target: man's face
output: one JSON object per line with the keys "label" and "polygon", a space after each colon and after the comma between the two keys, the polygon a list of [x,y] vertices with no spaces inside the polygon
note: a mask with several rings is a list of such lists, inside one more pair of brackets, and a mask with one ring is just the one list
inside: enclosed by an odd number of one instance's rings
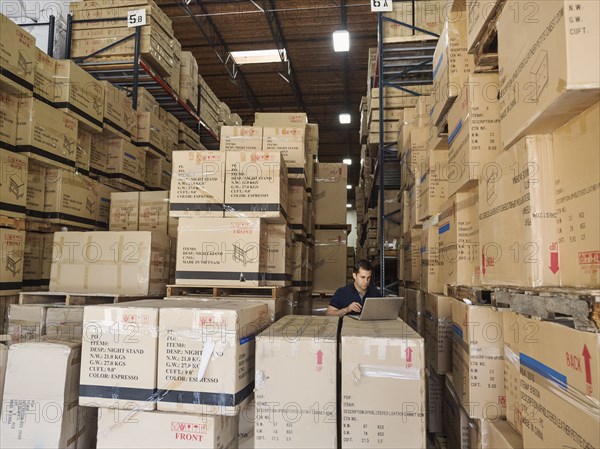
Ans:
{"label": "man's face", "polygon": [[371,281],[372,273],[371,271],[365,270],[362,268],[360,268],[358,273],[353,273],[353,277],[358,290],[366,290]]}

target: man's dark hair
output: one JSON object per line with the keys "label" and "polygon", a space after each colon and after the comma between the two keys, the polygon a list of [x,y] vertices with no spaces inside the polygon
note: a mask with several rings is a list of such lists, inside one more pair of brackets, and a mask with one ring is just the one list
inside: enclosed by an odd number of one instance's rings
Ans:
{"label": "man's dark hair", "polygon": [[362,267],[363,270],[372,272],[373,271],[373,267],[370,261],[369,261],[365,259],[359,259],[355,264],[353,272],[355,273],[359,273],[359,271]]}

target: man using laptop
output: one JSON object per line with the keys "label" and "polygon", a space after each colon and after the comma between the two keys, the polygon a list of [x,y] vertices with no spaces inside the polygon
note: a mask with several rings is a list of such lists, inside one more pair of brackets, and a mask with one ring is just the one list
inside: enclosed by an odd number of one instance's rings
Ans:
{"label": "man using laptop", "polygon": [[360,314],[365,298],[381,296],[378,288],[370,285],[373,269],[372,264],[366,260],[362,259],[356,262],[353,272],[354,282],[338,289],[337,290],[331,300],[325,315],[332,316],[338,316],[342,317],[348,314]]}

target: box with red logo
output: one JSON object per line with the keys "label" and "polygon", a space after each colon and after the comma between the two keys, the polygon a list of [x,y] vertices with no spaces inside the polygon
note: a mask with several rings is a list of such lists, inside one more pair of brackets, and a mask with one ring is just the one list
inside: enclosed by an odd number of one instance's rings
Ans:
{"label": "box with red logo", "polygon": [[143,412],[127,411],[104,408],[99,410],[98,433],[97,449],[104,449],[122,447],[139,447],[159,449],[166,448],[188,448],[193,447],[198,449],[227,448],[237,447],[237,427],[235,417],[215,416],[149,411]]}
{"label": "box with red logo", "polygon": [[152,410],[156,409],[156,369],[158,349],[158,330],[159,308],[168,306],[171,302],[160,300],[143,300],[114,304],[86,306],[84,309],[79,396],[79,405],[91,407],[108,407],[121,409]]}
{"label": "box with red logo", "polygon": [[225,191],[225,170],[226,152],[218,151],[175,151],[173,155],[173,160],[170,199],[170,209],[169,213],[171,217],[223,217],[223,207]]}
{"label": "box with red logo", "polygon": [[307,154],[308,152],[306,138],[306,127],[265,127],[263,130],[263,142],[262,151],[277,151],[281,152],[286,164],[289,178],[295,178],[306,179]]}
{"label": "box with red logo", "polygon": [[250,151],[227,152],[226,159],[225,207],[225,217],[242,217],[265,218],[270,222],[283,223],[287,222],[288,198],[288,182],[286,165],[280,152]]}
{"label": "box with red logo", "polygon": [[220,145],[220,151],[262,151],[263,128],[258,126],[254,127],[250,126],[221,126]]}
{"label": "box with red logo", "polygon": [[157,405],[158,410],[165,411],[219,415],[237,415],[243,401],[250,397],[253,391],[255,374],[254,369],[255,337],[271,323],[267,305],[255,301],[247,302],[242,298],[238,300],[226,300],[206,301],[188,300],[168,301],[171,306],[160,309],[160,318],[158,344],[157,385],[160,400]]}
{"label": "box with red logo", "polygon": [[337,339],[339,322],[338,317],[304,316],[285,316],[257,338],[256,359],[256,387],[255,448],[280,448],[285,447],[308,448],[337,448],[337,412],[336,398],[338,347]]}
{"label": "box with red logo", "polygon": [[522,420],[524,448],[535,448],[578,447],[585,448],[600,447],[599,403],[600,399],[600,334],[575,330],[560,324],[529,319],[519,314],[518,323],[521,339],[519,344]]}
{"label": "box with red logo", "polygon": [[422,338],[401,320],[379,321],[360,321],[344,319],[341,335],[341,404],[342,448],[411,448],[426,447],[425,401],[425,365],[424,342]]}
{"label": "box with red logo", "polygon": [[186,218],[179,219],[177,247],[176,284],[181,285],[226,286],[261,286],[266,284],[267,260],[267,228],[260,218]]}

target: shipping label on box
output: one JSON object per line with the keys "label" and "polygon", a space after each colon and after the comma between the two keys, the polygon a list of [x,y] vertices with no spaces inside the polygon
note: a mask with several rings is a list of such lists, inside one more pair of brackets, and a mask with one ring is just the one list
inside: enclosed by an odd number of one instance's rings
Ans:
{"label": "shipping label on box", "polygon": [[[337,447],[337,402],[336,397],[337,347],[338,319],[334,317],[315,317],[285,316],[258,337],[256,347],[256,409],[255,448],[279,448],[283,446],[333,448]],[[289,388],[293,384],[298,388]],[[294,419],[289,419],[293,413]]]}
{"label": "shipping label on box", "polygon": [[96,188],[97,182],[81,174],[76,173],[61,169],[48,168],[46,172],[44,210],[44,219],[51,223],[72,225],[81,228],[92,229],[96,226],[97,206],[98,208]]}
{"label": "shipping label on box", "polygon": [[282,128],[266,127],[263,130],[263,142],[262,151],[277,151],[281,152],[288,170],[288,178],[295,178],[306,179],[306,174],[307,154],[305,128],[295,127]]}
{"label": "shipping label on box", "polygon": [[251,395],[254,388],[254,360],[255,338],[269,323],[266,304],[222,300],[201,302],[193,301],[174,301],[172,306],[161,309],[160,314],[157,384],[161,398],[157,405],[159,410],[222,415],[236,415],[242,402]]}
{"label": "shipping label on box", "polygon": [[16,151],[29,157],[51,165],[66,168],[71,168],[75,166],[76,157],[78,124],[77,120],[66,114],[38,100],[31,98],[21,98],[19,102],[16,145]]}
{"label": "shipping label on box", "polygon": [[258,126],[224,126],[221,127],[220,146],[221,151],[261,151],[263,144],[263,128]]}
{"label": "shipping label on box", "polygon": [[97,80],[76,64],[71,60],[60,60],[56,62],[55,83],[55,92],[54,101],[55,107],[63,110],[76,119],[84,126],[96,132],[101,132],[103,124],[105,95],[104,88],[101,82]]}
{"label": "shipping label on box", "polygon": [[[425,417],[425,359],[423,339],[400,320],[375,322],[348,320],[344,320],[341,336],[341,345],[342,447],[355,448],[369,448],[374,446],[388,448],[405,448],[424,447],[426,440]],[[388,392],[395,391],[402,396],[401,402]]]}
{"label": "shipping label on box", "polygon": [[225,170],[226,152],[208,151],[178,151],[173,154],[173,175],[170,196],[170,215],[174,217],[195,216],[210,217],[223,217],[223,209],[225,190]]}
{"label": "shipping label on box", "polygon": [[527,136],[508,150],[504,151],[494,162],[494,171],[479,184],[479,222],[481,253],[481,281],[487,285],[508,285],[538,287],[559,285],[559,251],[557,229],[555,191],[547,186],[555,184],[554,172],[552,135]]}
{"label": "shipping label on box", "polygon": [[[583,2],[575,3],[569,0],[556,0],[548,2],[534,2],[535,18],[531,19],[520,1],[508,0],[497,22],[498,36],[498,60],[500,76],[501,128],[501,146],[504,150],[526,134],[538,134],[552,132],[572,118],[600,100],[600,65],[597,60],[590,60],[590,50],[598,49],[599,36],[600,6],[599,2]],[[519,20],[515,20],[515,11],[521,12]]]}
{"label": "shipping label on box", "polygon": [[139,200],[140,192],[113,192],[110,196],[110,212],[109,231],[135,231],[139,230]]}
{"label": "shipping label on box", "polygon": [[28,159],[23,155],[17,154],[0,148],[0,210],[3,215],[18,218],[25,217],[28,193]]}
{"label": "shipping label on box", "polygon": [[158,191],[154,192],[139,192],[139,231],[152,231],[167,234],[168,232],[169,206],[169,191]]}
{"label": "shipping label on box", "polygon": [[578,331],[560,324],[529,319],[519,314],[518,323],[521,339],[519,345],[521,396],[524,447],[550,448],[557,447],[596,447],[600,441],[600,428],[598,424],[600,392],[600,366],[597,355],[600,351],[600,339],[598,333]]}
{"label": "shipping label on box", "polygon": [[573,287],[596,288],[600,278],[600,172],[600,153],[596,150],[600,145],[600,103],[573,119],[553,133],[555,186],[558,242],[559,246],[559,269],[561,286]]}
{"label": "shipping label on box", "polygon": [[168,278],[168,269],[170,248],[169,237],[158,233],[129,231],[121,232],[99,231],[101,232],[61,232],[55,234],[50,286],[51,291],[82,293],[102,293],[127,296],[157,296],[164,295]]}
{"label": "shipping label on box", "polygon": [[263,152],[233,151],[226,154],[225,209],[225,217],[243,217],[264,218],[272,221],[287,222],[288,196],[287,168],[280,152]]}
{"label": "shipping label on box", "polygon": [[271,127],[296,127],[304,129],[308,125],[307,114],[305,113],[296,112],[288,113],[269,113],[255,112],[255,121],[254,126]]}
{"label": "shipping label on box", "polygon": [[472,419],[503,419],[506,414],[506,400],[504,388],[504,360],[502,318],[499,312],[494,310],[489,306],[473,306],[461,301],[453,301],[452,307],[453,349],[452,374],[453,384],[460,402]]}
{"label": "shipping label on box", "polygon": [[260,218],[190,218],[186,217],[179,220],[176,283],[182,285],[233,285],[237,286],[250,285],[258,286],[266,284],[267,253],[266,248],[266,227]]}

